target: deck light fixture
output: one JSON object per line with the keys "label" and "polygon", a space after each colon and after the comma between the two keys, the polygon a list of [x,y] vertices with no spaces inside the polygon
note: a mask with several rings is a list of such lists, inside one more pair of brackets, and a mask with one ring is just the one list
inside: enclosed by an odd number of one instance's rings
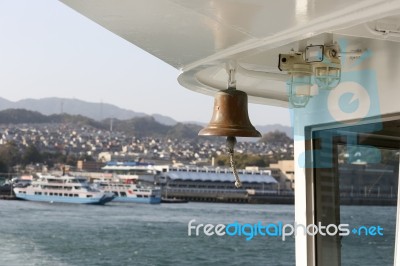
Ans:
{"label": "deck light fixture", "polygon": [[289,75],[289,79],[287,82],[289,98],[289,102],[293,108],[298,108],[305,107],[311,97],[312,75],[312,66],[303,59],[303,55],[300,53],[295,53],[291,54],[279,54],[279,63],[278,68],[282,71],[286,71]]}
{"label": "deck light fixture", "polygon": [[340,82],[341,78],[341,63],[339,57],[338,47],[334,46],[328,46],[324,47],[322,55],[322,60],[318,62],[313,62],[312,64],[314,75],[315,82],[319,89],[331,90],[338,86]]}
{"label": "deck light fixture", "polygon": [[311,87],[315,81],[315,83],[319,89],[330,90],[338,86],[341,79],[341,63],[339,57],[339,47],[336,45],[327,46],[321,45],[312,45],[306,47],[304,54],[300,52],[293,52],[289,54],[280,54],[278,68],[282,71],[286,71],[289,76],[289,80],[287,81],[289,98],[289,102],[293,108],[298,108],[305,107],[308,103],[311,97]]}

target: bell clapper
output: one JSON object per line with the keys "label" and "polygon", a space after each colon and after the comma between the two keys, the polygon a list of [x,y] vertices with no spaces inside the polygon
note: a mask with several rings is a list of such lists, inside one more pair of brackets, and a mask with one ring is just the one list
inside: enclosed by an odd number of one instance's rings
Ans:
{"label": "bell clapper", "polygon": [[236,143],[237,142],[235,137],[228,136],[226,142],[228,148],[228,152],[230,157],[230,163],[235,179],[235,184],[236,188],[240,188],[242,185],[239,176],[237,172],[236,165],[234,159],[234,147]]}

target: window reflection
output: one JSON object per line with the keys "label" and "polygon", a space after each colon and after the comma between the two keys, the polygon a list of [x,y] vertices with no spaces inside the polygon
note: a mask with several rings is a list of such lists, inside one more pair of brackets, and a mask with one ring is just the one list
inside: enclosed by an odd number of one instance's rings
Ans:
{"label": "window reflection", "polygon": [[[324,227],[330,224],[349,224],[350,234],[346,236],[325,236],[317,235],[315,239],[316,247],[317,265],[393,265],[396,221],[396,211],[398,187],[400,130],[393,126],[393,122],[385,122],[379,130],[375,132],[363,133],[362,126],[336,130],[314,131],[313,136],[314,159],[319,168],[314,169],[315,193],[315,223],[321,222]],[[377,234],[379,227],[381,235]]]}

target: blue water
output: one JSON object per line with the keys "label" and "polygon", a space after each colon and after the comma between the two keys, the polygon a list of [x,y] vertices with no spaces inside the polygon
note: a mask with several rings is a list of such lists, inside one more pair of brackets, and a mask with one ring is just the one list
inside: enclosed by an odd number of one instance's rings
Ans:
{"label": "blue water", "polygon": [[291,222],[294,216],[293,206],[222,204],[199,203],[150,205],[118,203],[101,206],[53,204],[19,201],[0,201],[0,234],[1,238],[0,253],[0,265],[189,265],[243,265],[250,262],[254,265],[294,265],[294,242],[292,238],[285,242],[276,238],[270,239],[260,238],[247,241],[241,237],[225,237],[187,236],[187,223],[194,218],[200,223],[230,223],[235,221],[250,222],[265,221],[267,217],[273,221],[279,220]]}
{"label": "blue water", "polygon": [[[243,236],[232,237],[228,236],[188,236],[188,222],[194,218],[197,223],[228,224],[236,221],[240,223],[274,222],[293,223],[294,215],[294,207],[289,205],[255,205],[202,203],[147,205],[141,204],[111,203],[105,206],[54,204],[19,201],[0,201],[0,265],[193,265],[294,265],[294,238],[290,237],[284,242],[278,237],[257,237],[247,242]],[[379,216],[388,212],[392,213],[396,208],[368,207],[371,212],[376,208]],[[357,207],[343,207],[345,214],[351,217]],[[354,247],[360,239],[352,239],[347,245]],[[359,259],[356,264],[342,264],[345,265],[362,265]]]}
{"label": "blue water", "polygon": [[361,230],[360,233],[352,234],[343,238],[341,243],[342,247],[341,251],[342,265],[361,265],[365,266],[388,265],[393,265],[394,257],[395,230],[396,220],[396,207],[386,206],[341,206],[341,223],[345,223],[350,224],[351,228],[358,228],[361,226],[369,227],[374,226],[379,226],[383,228],[382,232],[384,236],[374,235],[376,236],[366,235],[365,230]]}

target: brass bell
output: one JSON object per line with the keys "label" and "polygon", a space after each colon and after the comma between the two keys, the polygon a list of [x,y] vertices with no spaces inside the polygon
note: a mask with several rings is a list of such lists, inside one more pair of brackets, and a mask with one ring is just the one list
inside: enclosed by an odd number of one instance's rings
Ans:
{"label": "brass bell", "polygon": [[207,127],[201,130],[198,135],[205,136],[220,136],[243,137],[261,137],[261,135],[251,123],[248,114],[248,106],[247,95],[245,92],[231,88],[220,91],[216,94],[214,102],[214,111],[210,122]]}

